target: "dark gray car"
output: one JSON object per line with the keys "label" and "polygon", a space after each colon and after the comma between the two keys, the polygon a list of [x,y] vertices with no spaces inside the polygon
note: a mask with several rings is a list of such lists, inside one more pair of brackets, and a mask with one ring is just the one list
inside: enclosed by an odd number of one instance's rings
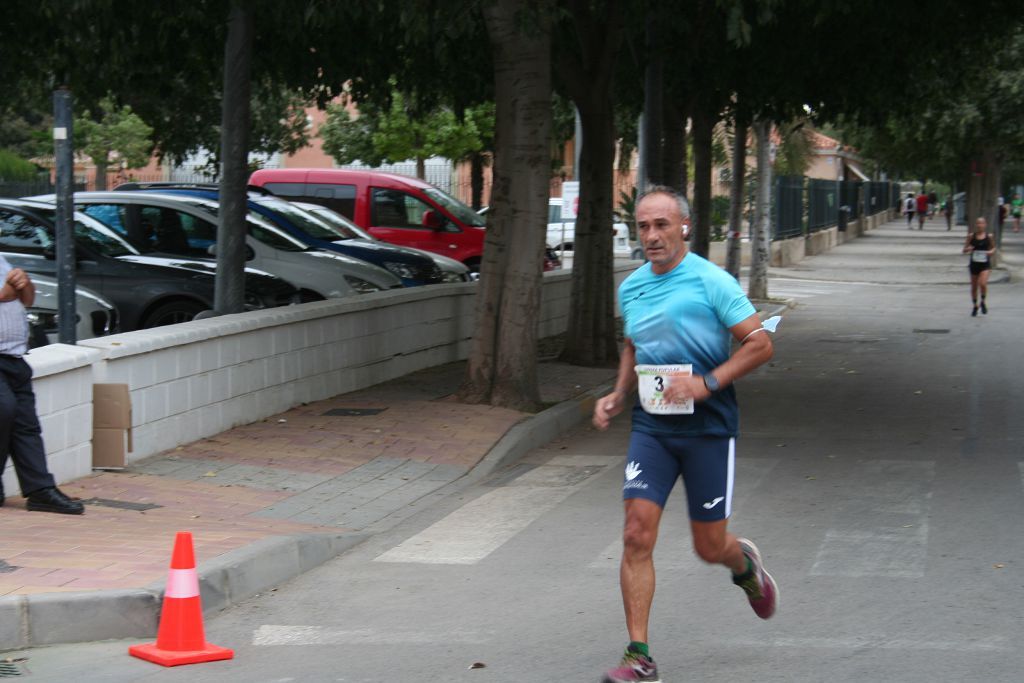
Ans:
{"label": "dark gray car", "polygon": [[[121,330],[126,331],[188,321],[201,312],[213,308],[215,264],[209,261],[143,256],[123,239],[94,219],[75,212],[75,235],[77,259],[76,277],[77,283],[95,290],[113,302],[120,313]],[[54,206],[43,203],[23,200],[0,200],[0,253],[13,265],[31,273],[56,277],[56,263],[54,259]],[[245,308],[251,310],[298,302],[298,290],[286,281],[263,272],[247,269],[245,276]]]}

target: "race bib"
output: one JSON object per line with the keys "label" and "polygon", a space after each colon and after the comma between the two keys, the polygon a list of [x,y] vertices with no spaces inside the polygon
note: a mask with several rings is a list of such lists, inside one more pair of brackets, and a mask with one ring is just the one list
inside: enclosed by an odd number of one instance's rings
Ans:
{"label": "race bib", "polygon": [[989,259],[989,255],[984,251],[973,251],[971,254],[971,261],[978,263],[987,263]]}
{"label": "race bib", "polygon": [[638,388],[641,406],[647,412],[651,414],[692,414],[694,410],[692,399],[680,400],[669,402],[664,398],[664,391],[669,386],[673,379],[692,375],[692,365],[687,364],[679,365],[636,365],[635,370],[638,377]]}

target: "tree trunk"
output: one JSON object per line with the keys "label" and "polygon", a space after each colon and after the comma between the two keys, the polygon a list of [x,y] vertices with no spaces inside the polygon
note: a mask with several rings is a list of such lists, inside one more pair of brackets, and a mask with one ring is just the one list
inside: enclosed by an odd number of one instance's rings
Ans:
{"label": "tree trunk", "polygon": [[246,231],[249,136],[251,124],[250,106],[251,90],[250,72],[254,31],[254,17],[252,8],[242,0],[234,0],[228,18],[228,33],[225,46],[221,140],[221,160],[223,165],[220,181],[220,206],[217,236],[217,272],[215,282],[215,311],[221,314],[241,312],[244,307],[244,280]]}
{"label": "tree trunk", "polygon": [[739,114],[734,117],[734,134],[732,154],[729,227],[726,270],[738,280],[742,265],[742,225],[746,161],[747,123]]}
{"label": "tree trunk", "polygon": [[425,159],[420,156],[416,156],[416,176],[421,180],[425,180]]}
{"label": "tree trunk", "polygon": [[664,184],[663,137],[663,104],[664,90],[663,67],[664,59],[660,54],[658,27],[659,18],[653,8],[646,22],[648,61],[645,71],[644,92],[644,108],[642,120],[643,130],[641,137],[644,148],[642,157],[645,165],[644,174],[646,181],[646,187],[638,188],[639,193],[644,192],[649,186]]}
{"label": "tree trunk", "polygon": [[967,190],[967,232],[973,231],[974,221],[979,217],[984,217],[988,224],[988,228],[995,236],[997,244],[1001,243],[1002,234],[999,224],[1000,208],[998,204],[1001,182],[1002,158],[996,148],[987,146],[979,150],[972,161]]}
{"label": "tree trunk", "polygon": [[712,133],[716,118],[707,111],[707,105],[699,101],[694,110],[692,131],[694,155],[693,230],[689,247],[696,253],[706,258],[709,252],[711,228],[711,185],[712,163]]}
{"label": "tree trunk", "polygon": [[587,81],[591,86],[589,99],[575,99],[580,114],[583,130],[583,144],[580,157],[580,204],[575,229],[572,276],[572,297],[565,346],[561,358],[566,362],[587,366],[613,365],[619,360],[614,311],[613,244],[612,236],[613,214],[613,170],[615,147],[614,116],[610,88],[600,88],[592,81]]}
{"label": "tree trunk", "polygon": [[684,196],[689,196],[688,185],[686,118],[686,108],[673,103],[666,103],[663,129],[664,145],[663,156],[664,170],[662,179],[663,183],[675,189]]}
{"label": "tree trunk", "polygon": [[[537,378],[537,336],[550,174],[551,102],[551,43],[550,20],[545,13],[532,13],[530,0],[498,0],[482,9],[493,53],[496,110],[494,176],[490,211],[477,297],[475,329],[467,365],[467,376],[458,394],[460,400],[531,411],[539,405]],[[523,17],[530,17],[528,25],[524,25]]]}
{"label": "tree trunk", "polygon": [[755,209],[755,226],[751,247],[751,264],[748,296],[752,299],[768,299],[768,286],[767,271],[770,260],[772,167],[770,155],[770,138],[771,122],[759,118],[753,125],[757,147],[757,195]]}
{"label": "tree trunk", "polygon": [[484,175],[485,157],[482,152],[474,152],[470,158],[470,166],[471,201],[473,210],[479,210],[482,206],[482,200],[484,181]]}
{"label": "tree trunk", "polygon": [[571,363],[588,366],[614,366],[619,359],[615,319],[612,228],[613,224],[615,135],[612,85],[616,60],[622,40],[621,2],[608,0],[598,14],[587,1],[569,2],[576,34],[582,38],[574,51],[560,45],[556,65],[561,81],[566,84],[577,111],[583,134],[579,160],[580,200],[575,228],[572,279],[572,294],[566,342],[561,359]]}
{"label": "tree trunk", "polygon": [[98,158],[93,160],[95,167],[95,191],[105,191],[107,188],[107,183],[108,163],[106,159]]}

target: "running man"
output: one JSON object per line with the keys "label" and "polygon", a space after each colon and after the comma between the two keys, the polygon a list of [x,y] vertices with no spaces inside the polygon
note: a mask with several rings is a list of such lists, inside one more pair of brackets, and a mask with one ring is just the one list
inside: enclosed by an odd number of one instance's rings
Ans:
{"label": "running man", "polygon": [[1011,201],[1010,211],[1014,221],[1014,232],[1019,232],[1021,225],[1022,213],[1024,213],[1024,199],[1022,199],[1019,193],[1014,193],[1013,197]]}
{"label": "running man", "polygon": [[916,202],[913,194],[908,192],[903,204],[903,212],[907,220],[907,228],[912,230],[912,225],[916,206]]}
{"label": "running man", "polygon": [[971,316],[976,317],[979,310],[978,294],[980,289],[980,309],[983,315],[988,313],[986,301],[988,282],[991,270],[991,256],[996,252],[995,244],[991,235],[987,234],[987,220],[983,217],[977,217],[974,232],[967,237],[962,252],[971,256],[969,265],[972,306]]}
{"label": "running man", "polygon": [[[686,249],[688,202],[669,187],[654,187],[637,201],[637,230],[648,262],[622,282],[619,292],[627,337],[614,390],[597,401],[592,422],[599,429],[606,430],[612,417],[622,412],[639,382],[634,366],[642,364],[657,375],[650,384],[653,394],[642,385],[640,403],[632,408],[632,426],[623,490],[625,517],[620,582],[630,643],[619,666],[607,672],[603,683],[652,682],[661,680],[648,646],[648,625],[655,585],[653,552],[664,505],[677,478],[682,477],[686,492],[694,550],[705,562],[727,566],[759,618],[770,618],[776,610],[778,590],[754,543],[727,532],[727,520],[731,513],[738,410],[733,383],[772,358],[772,342],[737,281],[722,269]],[[690,414],[652,414],[640,406],[671,405],[692,401]],[[691,365],[692,375],[678,375],[671,366]],[[731,340],[739,342],[738,350],[730,356]]]}

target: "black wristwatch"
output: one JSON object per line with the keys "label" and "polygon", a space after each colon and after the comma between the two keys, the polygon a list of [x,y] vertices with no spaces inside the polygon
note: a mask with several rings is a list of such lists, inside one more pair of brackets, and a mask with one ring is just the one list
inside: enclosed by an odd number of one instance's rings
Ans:
{"label": "black wristwatch", "polygon": [[708,373],[703,376],[703,381],[706,388],[713,394],[719,391],[721,387],[717,379],[716,379],[712,373]]}

